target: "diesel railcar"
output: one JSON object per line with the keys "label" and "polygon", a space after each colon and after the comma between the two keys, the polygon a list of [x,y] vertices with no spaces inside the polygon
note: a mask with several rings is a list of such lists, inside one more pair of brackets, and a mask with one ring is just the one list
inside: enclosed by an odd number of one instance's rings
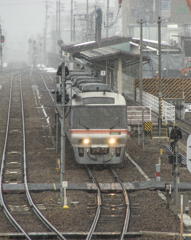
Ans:
{"label": "diesel railcar", "polygon": [[127,118],[126,101],[122,95],[111,91],[108,86],[108,85],[101,83],[101,80],[89,79],[84,78],[81,84],[76,85],[75,83],[70,80],[66,80],[66,92],[69,96],[69,101],[65,111],[66,118],[65,125],[66,133],[72,145],[76,162],[80,164],[118,164],[122,162],[125,150],[127,138]]}

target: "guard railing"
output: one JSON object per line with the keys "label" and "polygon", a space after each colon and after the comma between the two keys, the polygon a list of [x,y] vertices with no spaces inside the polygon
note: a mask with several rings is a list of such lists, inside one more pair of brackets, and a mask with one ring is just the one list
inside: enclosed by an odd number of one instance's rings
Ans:
{"label": "guard railing", "polygon": [[[175,106],[163,100],[162,101],[162,120],[167,124],[168,122],[172,122],[175,123]],[[142,94],[142,104],[148,106],[150,106],[152,111],[158,114],[159,114],[159,98],[156,97],[151,94],[148,93],[143,91]],[[136,88],[136,101],[139,102],[140,102],[140,97],[139,88]]]}

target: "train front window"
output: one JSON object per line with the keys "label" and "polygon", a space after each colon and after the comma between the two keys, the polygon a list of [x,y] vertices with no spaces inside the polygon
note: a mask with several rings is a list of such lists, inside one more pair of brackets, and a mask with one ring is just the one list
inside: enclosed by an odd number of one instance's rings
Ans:
{"label": "train front window", "polygon": [[123,129],[127,127],[127,116],[126,107],[124,106],[90,106],[84,106],[82,107],[73,107],[72,112],[72,120],[73,118],[72,128],[77,129]]}

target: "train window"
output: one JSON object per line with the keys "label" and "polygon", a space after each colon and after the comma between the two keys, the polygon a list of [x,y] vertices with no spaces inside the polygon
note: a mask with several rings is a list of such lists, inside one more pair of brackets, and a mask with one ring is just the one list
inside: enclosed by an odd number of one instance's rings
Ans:
{"label": "train window", "polygon": [[127,126],[127,118],[126,107],[124,106],[79,106],[77,107],[73,107],[72,112],[72,128],[77,129],[125,129]]}
{"label": "train window", "polygon": [[84,98],[83,100],[83,104],[115,104],[115,100],[114,98],[100,97],[93,97],[89,98]]}

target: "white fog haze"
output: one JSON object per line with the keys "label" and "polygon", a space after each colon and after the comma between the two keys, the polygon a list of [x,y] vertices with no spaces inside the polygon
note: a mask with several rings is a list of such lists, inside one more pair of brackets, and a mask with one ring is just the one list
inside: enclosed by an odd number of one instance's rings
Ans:
{"label": "white fog haze", "polygon": [[[0,0],[0,22],[2,30],[2,33],[5,37],[4,50],[6,50],[8,56],[16,54],[18,58],[22,56],[27,53],[28,47],[28,40],[31,39],[38,41],[41,41],[43,36],[46,23],[46,5],[47,7],[47,38],[50,38],[51,32],[53,30],[56,28],[55,18],[56,12],[56,3],[60,1],[21,0]],[[61,8],[61,21],[63,26],[61,30],[62,31],[61,35],[63,35],[65,30],[68,32],[70,28],[70,24],[68,21],[71,17],[71,1],[67,0],[60,0]],[[86,13],[86,0],[78,0],[73,2],[74,6],[74,13]],[[93,0],[89,0],[89,11],[94,11],[95,5],[99,5],[99,3],[103,1]],[[110,0],[110,4],[113,5],[114,0]],[[66,36],[66,41],[69,41],[69,32],[67,38]]]}
{"label": "white fog haze", "polygon": [[[59,54],[60,48],[57,44],[58,40],[62,40],[64,44],[80,43],[94,41],[95,39],[95,8],[101,8],[102,12],[102,23],[101,38],[116,36],[120,36],[131,37],[135,39],[140,39],[140,27],[138,23],[142,18],[146,24],[143,25],[143,39],[145,39],[157,42],[158,38],[157,20],[160,15],[162,19],[162,40],[175,46],[180,46],[181,42],[180,36],[190,36],[191,32],[190,28],[191,16],[186,0],[123,0],[120,8],[118,0],[55,0],[50,1],[40,0],[0,0],[0,21],[2,33],[5,37],[5,41],[3,45],[3,54],[4,59],[9,59],[14,57],[19,58],[28,58],[28,53],[32,48],[32,44],[35,40],[38,53],[38,59],[43,58],[40,56],[50,53]],[[138,51],[135,49],[131,46],[131,51]],[[71,13],[73,17],[71,25]],[[111,27],[107,29],[106,24]],[[29,41],[31,44],[29,47]]]}

